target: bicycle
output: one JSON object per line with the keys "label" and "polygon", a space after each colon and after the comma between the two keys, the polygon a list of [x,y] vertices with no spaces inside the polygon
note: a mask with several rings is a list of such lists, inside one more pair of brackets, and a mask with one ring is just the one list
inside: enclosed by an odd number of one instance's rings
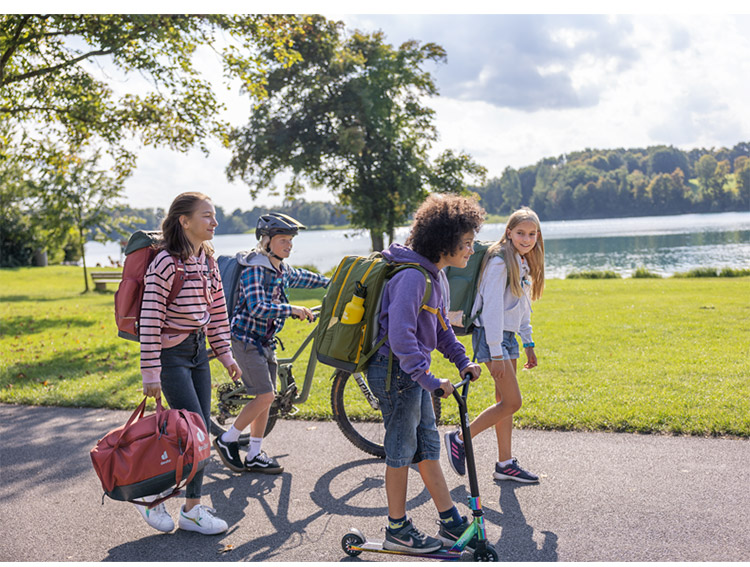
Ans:
{"label": "bicycle", "polygon": [[[352,374],[343,370],[333,369],[330,400],[333,419],[342,433],[354,446],[368,454],[381,458],[385,457],[383,443],[384,429],[377,399],[368,386],[365,373]],[[294,416],[299,409],[295,406],[307,402],[312,386],[317,360],[314,342],[317,324],[291,357],[277,359],[278,367],[278,380],[275,399],[271,407],[264,437],[272,431],[278,419]],[[227,382],[216,387],[219,414],[211,417],[210,431],[214,435],[221,435],[232,423],[244,405],[255,397],[247,394],[243,383]],[[310,351],[301,390],[299,390],[293,374],[293,365],[309,345]],[[437,422],[441,416],[441,398],[432,397]],[[243,433],[238,441],[246,445],[249,441],[249,433]],[[316,318],[321,306],[317,306],[312,310]]]}

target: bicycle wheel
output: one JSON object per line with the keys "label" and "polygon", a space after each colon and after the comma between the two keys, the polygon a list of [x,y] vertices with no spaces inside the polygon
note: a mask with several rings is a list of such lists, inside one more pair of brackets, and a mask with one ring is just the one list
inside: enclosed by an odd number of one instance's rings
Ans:
{"label": "bicycle wheel", "polygon": [[[237,385],[230,382],[219,385],[216,389],[217,398],[218,414],[211,416],[210,433],[215,436],[219,436],[228,430],[234,422],[239,413],[246,403],[255,397],[246,394],[243,384]],[[276,399],[271,407],[267,424],[263,436],[266,437],[274,427],[279,415]],[[242,445],[249,444],[250,432],[241,434],[238,442]]]}
{"label": "bicycle wheel", "polygon": [[[383,443],[385,432],[377,400],[368,387],[365,373],[358,373],[354,375],[346,371],[338,370],[334,375],[331,393],[331,401],[333,417],[342,433],[354,446],[367,453],[380,458],[385,458]],[[433,405],[437,423],[441,415],[441,407],[440,398],[432,397]]]}

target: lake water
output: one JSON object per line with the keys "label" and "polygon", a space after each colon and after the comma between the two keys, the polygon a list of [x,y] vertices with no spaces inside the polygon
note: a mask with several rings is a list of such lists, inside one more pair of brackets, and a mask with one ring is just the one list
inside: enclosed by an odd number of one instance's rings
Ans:
{"label": "lake water", "polygon": [[[698,267],[713,267],[750,268],[750,212],[728,213],[543,222],[542,229],[545,245],[546,278],[564,278],[569,272],[584,270],[611,270],[627,277],[638,267],[642,266],[653,272],[666,276]],[[292,265],[313,265],[324,272],[335,267],[343,256],[369,254],[370,235],[362,231],[338,230],[317,231],[311,230],[296,238],[290,261]],[[120,246],[114,242],[103,244],[90,242],[86,246],[87,265],[111,265],[110,260],[122,260]],[[216,235],[213,242],[218,254],[230,254],[253,248],[256,242],[253,234]],[[477,237],[483,240],[495,240],[502,234],[505,224],[486,224]],[[403,243],[408,233],[408,227],[396,230],[396,240]]]}

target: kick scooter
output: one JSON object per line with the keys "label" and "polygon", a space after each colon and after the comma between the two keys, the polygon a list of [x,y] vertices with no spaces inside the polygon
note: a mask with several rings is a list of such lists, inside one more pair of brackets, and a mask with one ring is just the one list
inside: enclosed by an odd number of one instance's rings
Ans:
{"label": "kick scooter", "polygon": [[[383,541],[368,540],[360,530],[353,528],[342,539],[342,548],[347,555],[355,557],[365,551],[390,554],[413,556],[436,560],[450,560],[499,561],[497,551],[487,542],[484,520],[481,505],[472,443],[469,426],[469,420],[467,406],[467,399],[470,380],[471,375],[467,374],[464,380],[454,385],[453,395],[458,403],[462,434],[465,448],[467,472],[470,487],[469,506],[472,511],[473,520],[451,548],[444,548],[428,553],[412,553],[383,549]],[[467,545],[476,534],[477,544],[473,552],[467,549]],[[439,389],[435,391],[435,396],[442,396],[443,391]],[[458,391],[462,386],[462,392],[459,396]]]}

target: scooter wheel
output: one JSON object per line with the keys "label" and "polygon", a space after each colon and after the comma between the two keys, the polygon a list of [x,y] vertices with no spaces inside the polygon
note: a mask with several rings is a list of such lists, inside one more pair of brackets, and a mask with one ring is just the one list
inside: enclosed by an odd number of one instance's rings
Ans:
{"label": "scooter wheel", "polygon": [[352,546],[361,546],[365,541],[358,535],[354,533],[347,533],[342,539],[341,543],[343,551],[348,555],[352,557],[356,557],[362,553],[362,551],[357,549],[352,549]]}
{"label": "scooter wheel", "polygon": [[496,551],[493,547],[488,546],[482,550],[477,550],[474,554],[474,560],[478,562],[499,562],[499,557]]}

